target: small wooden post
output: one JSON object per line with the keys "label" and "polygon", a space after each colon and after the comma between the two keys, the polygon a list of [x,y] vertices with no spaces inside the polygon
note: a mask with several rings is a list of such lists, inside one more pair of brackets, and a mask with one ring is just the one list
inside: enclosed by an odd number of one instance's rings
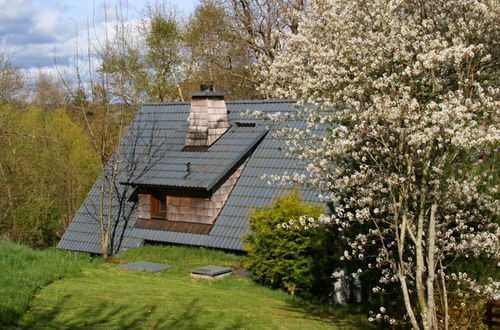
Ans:
{"label": "small wooden post", "polygon": [[486,309],[484,322],[488,327],[489,330],[493,329],[492,328],[491,324],[492,320],[492,306],[489,301],[488,303],[487,301],[486,305]]}
{"label": "small wooden post", "polygon": [[500,323],[500,311],[499,313],[498,309],[500,306],[500,302],[498,301],[488,301],[486,304],[486,311],[484,315],[484,319],[483,322],[487,325],[489,330],[498,329],[499,329]]}

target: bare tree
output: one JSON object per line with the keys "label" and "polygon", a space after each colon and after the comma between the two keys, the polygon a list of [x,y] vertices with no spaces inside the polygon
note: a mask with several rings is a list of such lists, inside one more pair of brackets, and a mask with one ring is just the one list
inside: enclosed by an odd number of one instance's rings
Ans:
{"label": "bare tree", "polygon": [[215,81],[216,88],[229,93],[229,98],[241,99],[250,98],[257,98],[261,96],[256,90],[257,81],[252,72],[252,58],[246,44],[241,42],[241,38],[234,35],[238,33],[227,9],[213,1],[208,0],[201,3],[190,18],[188,22],[184,39],[186,47],[190,55],[189,59],[193,62],[190,82],[185,82],[192,89],[204,81]]}
{"label": "bare tree", "polygon": [[11,101],[17,98],[24,84],[24,77],[20,69],[14,66],[11,62],[11,58],[4,53],[0,53],[0,102],[6,102]]}
{"label": "bare tree", "polygon": [[302,11],[305,5],[305,0],[220,0],[227,9],[230,14],[235,26],[239,28],[239,36],[256,57],[263,56],[273,59],[277,50],[281,49],[283,42],[281,32],[289,31],[295,34],[297,32],[299,20],[298,12]]}
{"label": "bare tree", "polygon": [[60,80],[40,70],[36,76],[34,86],[32,98],[32,103],[40,108],[45,111],[51,110],[65,105],[68,99],[68,94],[64,88],[63,84]]}
{"label": "bare tree", "polygon": [[[124,162],[124,154],[117,146],[133,116],[138,102],[138,98],[128,98],[124,97],[129,90],[129,81],[120,79],[128,73],[124,72],[104,70],[100,64],[110,58],[116,50],[123,50],[116,47],[116,33],[126,34],[126,20],[122,14],[123,10],[122,6],[116,8],[112,20],[109,16],[109,10],[105,5],[103,9],[105,30],[103,35],[99,33],[94,21],[87,25],[87,49],[81,51],[78,34],[75,47],[74,64],[70,72],[65,72],[58,66],[59,76],[71,99],[69,106],[82,121],[92,142],[94,149],[98,156],[101,174],[93,188],[97,193],[97,197],[92,205],[93,209],[91,213],[95,214],[95,222],[99,229],[101,252],[104,258],[113,252],[113,230],[117,220],[113,208],[119,198],[119,180]],[[114,23],[114,32],[109,31],[110,21]]]}

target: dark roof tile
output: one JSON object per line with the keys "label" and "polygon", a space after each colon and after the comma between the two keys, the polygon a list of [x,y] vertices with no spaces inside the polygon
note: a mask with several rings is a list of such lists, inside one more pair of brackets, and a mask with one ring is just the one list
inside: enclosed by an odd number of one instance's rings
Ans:
{"label": "dark roof tile", "polygon": [[[285,142],[276,139],[271,133],[264,136],[267,123],[248,116],[246,111],[260,111],[268,113],[290,112],[295,104],[294,100],[258,100],[256,101],[228,101],[227,106],[232,127],[211,147],[209,152],[197,152],[181,151],[189,112],[189,102],[157,103],[149,103],[142,107],[121,142],[118,153],[125,156],[127,161],[121,167],[118,182],[129,182],[160,185],[172,185],[200,187],[211,187],[232,164],[240,159],[248,147],[257,146],[208,235],[194,234],[134,228],[137,219],[136,212],[136,202],[129,199],[133,191],[132,186],[116,184],[115,196],[121,196],[120,201],[115,197],[113,212],[115,235],[113,242],[113,253],[143,244],[144,240],[194,245],[236,250],[243,250],[241,236],[247,233],[247,216],[251,208],[271,203],[273,199],[287,188],[267,184],[267,180],[260,178],[265,174],[278,175],[300,169],[297,159],[280,151]],[[94,186],[58,244],[58,248],[96,253],[100,253],[98,213],[100,178]],[[304,191],[304,199],[311,201],[318,201],[316,194],[311,191]],[[192,162],[192,173],[188,179],[184,179],[186,162]],[[235,126],[236,121],[258,123],[255,127]],[[286,124],[295,127],[303,127],[302,123],[290,122]],[[264,138],[258,145],[259,138]]]}

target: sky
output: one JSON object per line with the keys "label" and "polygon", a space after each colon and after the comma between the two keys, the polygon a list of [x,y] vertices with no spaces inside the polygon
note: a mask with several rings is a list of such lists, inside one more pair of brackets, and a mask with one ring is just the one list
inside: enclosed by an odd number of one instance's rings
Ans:
{"label": "sky", "polygon": [[[121,3],[126,10],[124,15],[127,20],[133,20],[138,18],[147,1],[129,0],[0,0],[0,53],[6,53],[13,64],[23,69],[29,75],[39,70],[54,72],[55,62],[60,66],[70,66],[74,58],[76,45],[86,50],[87,21],[96,25],[95,31],[96,37],[103,34],[105,24],[104,13],[104,4],[112,11]],[[179,15],[188,15],[193,12],[198,0],[166,0],[165,2],[174,8]]]}

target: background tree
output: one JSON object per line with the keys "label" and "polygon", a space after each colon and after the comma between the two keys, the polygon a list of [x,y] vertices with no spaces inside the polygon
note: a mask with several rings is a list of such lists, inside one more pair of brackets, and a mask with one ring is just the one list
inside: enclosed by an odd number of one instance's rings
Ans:
{"label": "background tree", "polygon": [[153,7],[149,6],[147,9],[147,19],[143,20],[141,32],[145,35],[145,43],[147,47],[145,62],[147,70],[150,74],[148,78],[149,90],[149,97],[153,100],[162,102],[179,98],[183,100],[183,94],[180,88],[180,81],[182,73],[179,69],[181,62],[181,55],[182,33],[179,21],[174,12],[159,6]]}
{"label": "background tree", "polygon": [[[256,73],[255,65],[262,61],[271,61],[274,59],[276,52],[281,50],[284,44],[283,33],[287,32],[293,35],[297,32],[300,17],[299,13],[307,7],[307,1],[301,0],[219,0],[217,1],[224,9],[228,18],[227,23],[231,28],[231,43],[246,50],[249,63],[245,63],[247,74],[247,84],[250,89],[256,89],[260,83],[260,77]],[[260,89],[256,95],[262,98],[270,97],[266,90]],[[223,66],[223,62],[219,64]]]}
{"label": "background tree", "polygon": [[13,100],[17,98],[23,87],[24,83],[24,78],[22,73],[20,69],[12,65],[9,57],[4,53],[0,53],[0,102],[8,102]]}
{"label": "background tree", "polygon": [[185,82],[186,90],[196,90],[200,84],[206,81],[213,81],[217,90],[228,92],[227,99],[249,99],[261,97],[255,87],[257,80],[251,69],[252,61],[248,48],[237,35],[238,31],[232,22],[227,9],[213,1],[203,1],[196,8],[187,25],[186,34],[184,38],[186,50],[190,54],[191,68],[190,80]]}
{"label": "background tree", "polygon": [[236,99],[249,98],[263,98],[267,96],[265,91],[256,90],[260,82],[254,66],[262,59],[273,60],[275,52],[283,47],[279,32],[287,31],[297,33],[298,17],[297,12],[303,10],[306,3],[302,0],[287,1],[279,0],[247,0],[243,1],[221,0],[204,0],[197,6],[193,15],[186,22],[164,3],[158,2],[146,6],[141,19],[129,21],[122,13],[127,11],[120,9],[116,11],[116,23],[108,38],[99,45],[94,46],[102,59],[99,71],[108,75],[112,96],[133,107],[146,101],[162,101],[185,100],[189,91],[197,90],[201,82],[213,81],[217,89],[228,92],[228,98]]}
{"label": "background tree", "polygon": [[258,90],[259,77],[256,73],[255,65],[263,59],[272,60],[276,51],[282,48],[282,41],[280,32],[288,31],[292,33],[297,33],[298,17],[297,12],[303,10],[305,4],[303,0],[288,1],[276,0],[236,0],[204,0],[196,8],[187,25],[185,40],[186,48],[191,55],[192,69],[191,79],[187,82],[191,89],[203,81],[209,80],[215,82],[216,88],[229,92],[228,97],[234,99],[245,99],[264,98],[268,95],[262,90]]}
{"label": "background tree", "polygon": [[45,111],[51,110],[60,107],[64,107],[68,101],[68,96],[61,81],[57,79],[49,74],[39,70],[35,79],[34,86],[32,94],[32,104]]}
{"label": "background tree", "polygon": [[5,197],[0,200],[0,235],[5,238],[34,246],[49,246],[55,244],[83,200],[92,182],[97,175],[97,157],[90,146],[90,141],[82,128],[72,122],[62,109],[46,112],[36,108],[24,110],[11,106],[0,106],[0,174],[0,194]]}
{"label": "background tree", "polygon": [[262,57],[268,59],[273,59],[276,52],[283,48],[284,40],[281,33],[288,32],[295,35],[298,31],[298,27],[300,18],[299,14],[307,5],[306,0],[220,0],[220,2],[226,9],[230,15],[232,25],[238,28],[238,40],[246,45],[255,59]]}
{"label": "background tree", "polygon": [[182,32],[179,20],[174,11],[162,5],[148,5],[140,22],[136,25],[128,24],[118,11],[114,34],[109,40],[103,40],[103,47],[97,47],[98,56],[102,59],[99,71],[106,74],[109,80],[112,95],[120,100],[133,107],[146,101],[159,102],[178,100],[182,100],[185,94],[180,87],[184,72],[181,69],[181,54]]}
{"label": "background tree", "polygon": [[[291,116],[308,123],[308,130],[285,129],[277,133],[287,135],[289,151],[298,154],[306,163],[309,175],[305,177],[296,176],[298,181],[321,189],[324,200],[335,203],[332,216],[324,216],[319,220],[338,227],[345,239],[344,260],[362,260],[368,271],[375,268],[380,277],[372,291],[389,294],[394,290],[393,300],[405,305],[404,315],[398,315],[397,303],[392,310],[382,307],[370,319],[384,319],[393,324],[407,320],[414,329],[434,329],[460,325],[449,320],[451,307],[467,315],[464,306],[453,305],[455,295],[465,294],[483,299],[500,297],[499,283],[492,280],[482,286],[464,273],[453,273],[453,264],[460,258],[483,258],[496,266],[500,257],[500,230],[496,222],[500,209],[498,197],[498,148],[500,137],[500,109],[498,79],[499,58],[498,27],[500,23],[500,3],[495,0],[415,1],[349,0],[329,1],[317,0],[310,6],[299,20],[298,34],[285,33],[283,50],[262,67],[262,89],[277,97],[299,98],[302,104],[311,104],[316,107],[302,107]],[[315,133],[322,125],[326,125],[327,135]]]}

